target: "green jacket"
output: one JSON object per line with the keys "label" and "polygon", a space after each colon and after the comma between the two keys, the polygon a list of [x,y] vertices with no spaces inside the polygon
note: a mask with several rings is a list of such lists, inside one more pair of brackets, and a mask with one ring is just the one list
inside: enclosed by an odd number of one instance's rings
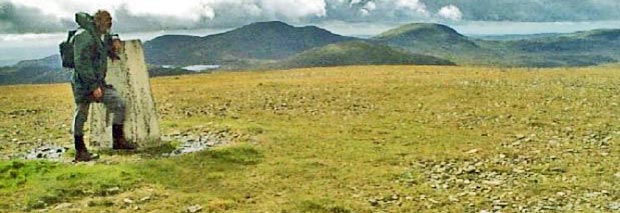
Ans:
{"label": "green jacket", "polygon": [[92,93],[97,87],[105,88],[105,78],[107,67],[107,53],[110,47],[104,42],[96,36],[96,28],[93,17],[86,13],[76,13],[75,18],[80,28],[74,38],[74,55],[75,69],[71,80],[74,97],[76,103],[89,102],[93,102]]}

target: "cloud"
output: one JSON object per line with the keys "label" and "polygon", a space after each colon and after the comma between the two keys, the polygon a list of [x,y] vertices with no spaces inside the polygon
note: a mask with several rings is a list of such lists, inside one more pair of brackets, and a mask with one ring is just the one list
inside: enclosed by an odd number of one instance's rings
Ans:
{"label": "cloud", "polygon": [[369,15],[371,11],[375,10],[377,7],[375,3],[371,1],[368,1],[360,10],[360,14],[361,12],[362,16],[367,16]]}
{"label": "cloud", "polygon": [[346,6],[342,8],[343,0],[327,0],[329,11],[325,21],[332,21],[336,20],[340,21],[361,22],[402,22],[402,20],[423,20],[428,18],[430,13],[426,9],[425,4],[419,0],[348,0]]}
{"label": "cloud", "polygon": [[385,24],[390,23],[460,21],[515,21],[538,22],[573,21],[620,20],[620,1],[616,0],[492,0],[179,0],[167,1],[133,0],[0,0],[0,33],[26,33],[59,32],[76,27],[73,18],[74,13],[80,11],[93,13],[98,9],[106,9],[112,13],[114,19],[113,30],[123,32],[170,29],[221,28],[233,28],[253,22],[277,20],[300,25],[337,21],[348,23],[376,23]]}
{"label": "cloud", "polygon": [[463,15],[460,9],[457,7],[453,5],[443,6],[438,12],[437,15],[442,18],[451,20],[456,21],[461,20]]}
{"label": "cloud", "polygon": [[0,32],[13,32],[30,31],[15,25],[18,23],[56,23],[47,28],[38,28],[42,31],[52,31],[62,28],[67,28],[66,24],[73,22],[73,16],[75,12],[82,11],[92,13],[99,9],[105,9],[111,12],[113,16],[115,29],[124,31],[143,30],[148,27],[155,30],[163,28],[190,28],[214,26],[230,27],[234,25],[244,24],[252,20],[278,20],[300,22],[315,18],[327,17],[327,4],[325,0],[185,0],[163,1],[137,0],[110,0],[102,1],[68,0],[0,0],[0,4],[14,11],[10,13],[0,13]]}
{"label": "cloud", "polygon": [[53,16],[59,18],[71,18],[76,11],[84,11],[93,12],[99,9],[107,9],[113,13],[117,10],[122,8],[129,14],[136,16],[156,16],[191,21],[198,21],[204,18],[213,19],[217,13],[225,14],[231,12],[235,12],[239,10],[248,11],[252,15],[279,16],[296,19],[308,16],[325,16],[326,12],[326,4],[324,0],[185,0],[163,1],[137,0],[113,0],[97,1],[75,0],[7,0],[14,5],[39,9],[43,14]]}
{"label": "cloud", "polygon": [[6,2],[0,1],[0,32],[19,33],[28,33],[26,32],[36,33],[58,31],[70,22],[56,19],[53,15],[48,15],[35,8],[19,6]]}
{"label": "cloud", "polygon": [[414,11],[416,13],[426,16],[430,13],[426,10],[426,5],[418,0],[397,0],[393,3],[395,3],[397,9],[402,9]]}
{"label": "cloud", "polygon": [[325,17],[327,13],[326,8],[326,2],[323,0],[263,0],[259,2],[260,8],[264,9],[265,14],[274,17],[279,17],[281,16],[287,19],[298,19],[310,16]]}
{"label": "cloud", "polygon": [[521,0],[517,1],[513,0],[425,0],[428,11],[438,11],[442,8],[448,5],[453,5],[458,8],[462,13],[462,20],[481,21],[502,21],[525,22],[568,22],[591,21],[620,20],[620,1],[616,0]]}

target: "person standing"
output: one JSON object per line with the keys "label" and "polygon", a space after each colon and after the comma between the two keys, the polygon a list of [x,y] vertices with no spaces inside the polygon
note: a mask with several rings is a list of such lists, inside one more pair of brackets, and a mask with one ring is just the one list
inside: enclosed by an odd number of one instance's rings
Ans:
{"label": "person standing", "polygon": [[118,50],[119,46],[118,41],[111,42],[110,30],[112,25],[112,19],[110,13],[104,10],[98,10],[94,16],[82,12],[76,13],[75,18],[80,28],[79,28],[74,37],[73,55],[75,66],[71,82],[76,108],[72,128],[76,152],[74,162],[94,160],[96,156],[89,153],[84,142],[84,125],[87,120],[90,104],[94,102],[102,102],[108,111],[114,113],[113,124],[113,149],[127,150],[136,149],[135,145],[128,142],[125,138],[123,131],[123,127],[125,112],[125,104],[111,84],[107,85],[105,81],[108,57],[114,59],[118,57],[114,54]]}

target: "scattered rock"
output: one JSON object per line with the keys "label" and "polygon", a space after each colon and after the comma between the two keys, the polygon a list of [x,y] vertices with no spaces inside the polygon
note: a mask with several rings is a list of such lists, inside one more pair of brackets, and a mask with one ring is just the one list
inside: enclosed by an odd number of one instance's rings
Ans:
{"label": "scattered rock", "polygon": [[228,140],[221,136],[224,135],[220,132],[216,133],[204,133],[197,135],[183,134],[179,133],[175,133],[171,135],[163,136],[162,139],[164,141],[177,141],[181,143],[175,150],[170,153],[162,154],[167,157],[186,154],[205,150],[224,143]]}
{"label": "scattered rock", "polygon": [[515,137],[520,140],[525,138],[526,136],[523,134],[516,134]]}
{"label": "scattered rock", "polygon": [[202,206],[198,205],[192,205],[194,206],[190,206],[186,208],[187,212],[189,213],[193,213],[200,212],[202,210]]}
{"label": "scattered rock", "polygon": [[110,194],[118,194],[116,193],[120,192],[120,188],[118,187],[114,187],[106,189],[106,192]]}
{"label": "scattered rock", "polygon": [[548,141],[550,142],[548,142],[550,146],[558,146],[560,143],[558,140],[552,139],[550,140]]}
{"label": "scattered rock", "polygon": [[150,196],[147,196],[142,198],[138,201],[142,203],[147,201],[151,199]]}
{"label": "scattered rock", "polygon": [[492,186],[497,186],[502,185],[503,182],[500,180],[491,180],[489,181],[484,181],[481,183]]}
{"label": "scattered rock", "polygon": [[608,206],[609,210],[616,211],[620,210],[620,202],[613,202],[614,203],[610,203]]}
{"label": "scattered rock", "polygon": [[476,167],[472,165],[470,165],[468,166],[463,170],[467,173],[474,173],[476,171]]}
{"label": "scattered rock", "polygon": [[50,160],[60,160],[64,156],[65,152],[69,150],[69,148],[53,145],[45,145],[37,148],[32,149],[25,153],[21,154],[17,154],[13,156],[13,158],[31,160],[39,160],[43,159]]}
{"label": "scattered rock", "polygon": [[373,198],[372,198],[367,201],[373,206],[377,206],[379,203],[377,202],[379,201]]}
{"label": "scattered rock", "polygon": [[480,150],[478,149],[473,149],[468,151],[467,150],[466,154],[474,154],[478,152]]}
{"label": "scattered rock", "polygon": [[69,208],[74,205],[71,203],[60,203],[62,204],[58,204],[55,208],[54,206],[54,210],[58,210],[62,209]]}
{"label": "scattered rock", "polygon": [[127,204],[132,204],[134,201],[133,200],[129,198],[125,198],[124,200],[123,198],[123,202]]}

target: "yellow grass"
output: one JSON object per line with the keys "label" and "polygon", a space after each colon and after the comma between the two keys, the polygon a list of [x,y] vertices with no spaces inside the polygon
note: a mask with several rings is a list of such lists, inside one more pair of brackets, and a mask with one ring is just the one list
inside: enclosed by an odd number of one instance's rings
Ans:
{"label": "yellow grass", "polygon": [[[184,211],[187,206],[199,204],[207,211],[266,212],[403,212],[420,211],[443,212],[476,212],[498,208],[506,212],[544,210],[547,206],[566,211],[610,211],[619,198],[618,156],[620,69],[616,67],[537,69],[509,69],[473,67],[393,66],[360,66],[259,72],[238,72],[156,78],[151,81],[164,132],[227,129],[244,136],[234,140],[236,144],[203,154],[167,159],[144,159],[138,162],[122,162],[111,165],[96,165],[96,169],[120,169],[131,174],[134,179],[123,186],[122,194],[70,196],[44,208],[52,208],[60,202],[85,203],[92,199],[108,201],[110,205],[98,201],[82,210],[129,210],[138,206],[141,211],[156,210]],[[37,145],[37,139],[71,146],[69,131],[73,107],[68,84],[53,85],[0,86],[0,151],[4,154],[26,150]],[[435,168],[450,162],[457,167],[465,166],[462,162],[484,162],[481,173],[492,172],[512,178],[499,185],[487,184],[475,194],[458,195],[469,190],[453,186],[434,188],[431,176],[442,173]],[[15,203],[0,203],[9,209],[21,209],[47,189],[45,173],[20,186],[0,188],[1,195],[12,196]],[[124,205],[123,198],[149,195],[157,198],[140,204]],[[62,164],[49,175],[61,173],[66,169],[81,171],[88,167]],[[456,178],[485,178],[476,173],[462,175],[445,171]],[[498,159],[516,160],[514,164],[492,163]],[[514,171],[517,167],[526,170],[525,176]],[[44,188],[40,193],[26,187]],[[0,180],[9,183],[9,176]],[[177,176],[171,169],[183,175]]]}

